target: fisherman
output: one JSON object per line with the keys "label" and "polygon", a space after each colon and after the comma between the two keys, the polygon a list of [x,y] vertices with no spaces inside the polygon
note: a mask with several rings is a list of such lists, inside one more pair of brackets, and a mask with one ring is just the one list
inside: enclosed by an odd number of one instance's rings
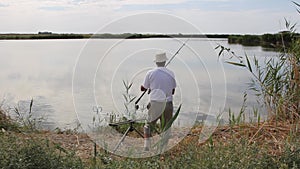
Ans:
{"label": "fisherman", "polygon": [[[147,72],[144,81],[143,85],[141,85],[141,91],[146,91],[150,92],[150,102],[148,106],[148,118],[147,122],[144,127],[144,133],[145,139],[144,150],[149,152],[150,146],[150,139],[151,133],[150,126],[155,126],[156,122],[160,119],[162,130],[171,119],[173,114],[173,96],[175,92],[176,84],[175,76],[173,72],[165,67],[168,59],[165,53],[159,53],[155,55],[155,61],[157,67]],[[166,145],[168,141],[170,134],[170,128],[165,135],[166,137],[164,140],[164,145]]]}

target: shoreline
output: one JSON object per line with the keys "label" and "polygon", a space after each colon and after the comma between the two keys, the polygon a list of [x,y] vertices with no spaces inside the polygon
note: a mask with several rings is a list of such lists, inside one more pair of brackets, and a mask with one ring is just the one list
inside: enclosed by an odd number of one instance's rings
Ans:
{"label": "shoreline", "polygon": [[43,39],[95,39],[135,39],[156,38],[228,38],[229,34],[176,34],[144,34],[132,33],[112,34],[108,33],[98,34],[85,34],[63,33],[45,33],[31,34],[5,33],[1,34],[0,32],[0,40],[24,40],[33,39],[31,40],[38,39],[36,40]]}
{"label": "shoreline", "polygon": [[[180,34],[182,33],[174,34],[157,34],[153,33],[149,34],[131,33],[122,33],[118,34],[108,33],[95,34],[89,33],[84,34],[68,33],[63,33],[41,32],[35,33],[37,34],[31,33],[0,33],[0,40],[65,40],[88,39],[144,39],[167,38],[187,38],[191,39],[195,38],[208,39],[226,39],[229,44],[239,44],[245,46],[259,46],[267,48],[275,48],[282,47],[282,39],[284,39],[284,43],[288,46],[291,43],[292,39],[290,36],[291,32],[281,32],[273,34],[267,33],[261,35],[257,35],[243,34],[245,35],[237,34]],[[296,34],[296,38],[300,38],[300,34]]]}

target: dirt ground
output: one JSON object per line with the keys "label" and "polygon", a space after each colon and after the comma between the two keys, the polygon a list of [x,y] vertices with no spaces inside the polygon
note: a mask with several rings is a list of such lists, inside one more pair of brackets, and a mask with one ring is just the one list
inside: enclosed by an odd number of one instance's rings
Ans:
{"label": "dirt ground", "polygon": [[[254,142],[264,144],[268,144],[275,148],[269,153],[275,154],[279,152],[282,147],[284,142],[290,138],[291,132],[293,132],[293,134],[300,135],[300,131],[297,124],[281,123],[267,122],[263,122],[259,124],[246,124],[235,126],[221,126],[217,127],[213,133],[213,140],[217,142],[222,142],[226,143],[226,140],[230,139],[235,138],[247,137],[250,144]],[[54,143],[58,144],[62,147],[68,150],[74,150],[78,156],[84,160],[91,159],[95,154],[95,145],[96,147],[96,152],[104,151],[100,147],[96,145],[89,135],[82,133],[63,133],[65,132],[57,133],[48,131],[44,131],[34,135],[37,137],[44,138],[49,140]],[[207,142],[198,142],[202,129],[201,127],[194,127],[180,142],[179,144],[197,144],[200,146]],[[176,145],[174,149],[176,149]]]}

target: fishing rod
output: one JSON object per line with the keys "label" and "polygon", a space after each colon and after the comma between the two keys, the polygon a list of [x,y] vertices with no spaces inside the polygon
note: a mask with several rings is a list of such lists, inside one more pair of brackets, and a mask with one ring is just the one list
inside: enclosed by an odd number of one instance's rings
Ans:
{"label": "fishing rod", "polygon": [[[179,52],[186,44],[189,40],[190,39],[187,39],[176,52],[171,58],[165,65],[165,67],[167,67]],[[135,103],[136,107],[136,109],[138,109],[138,105],[137,105],[141,99],[145,94],[148,90],[147,88],[136,101]]]}
{"label": "fishing rod", "polygon": [[175,57],[179,52],[186,44],[189,40],[188,38],[182,45],[171,58],[166,64],[165,66],[166,68]]}

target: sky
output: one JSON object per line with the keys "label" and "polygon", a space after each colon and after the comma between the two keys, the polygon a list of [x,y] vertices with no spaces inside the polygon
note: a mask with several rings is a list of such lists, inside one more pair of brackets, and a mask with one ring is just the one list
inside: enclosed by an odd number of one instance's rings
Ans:
{"label": "sky", "polygon": [[36,33],[40,31],[49,31],[59,33],[124,33],[129,32],[152,33],[194,33],[217,34],[252,34],[275,33],[285,29],[284,17],[293,23],[299,23],[300,15],[296,10],[296,5],[289,0],[151,0],[52,0],[0,0],[0,33]]}

